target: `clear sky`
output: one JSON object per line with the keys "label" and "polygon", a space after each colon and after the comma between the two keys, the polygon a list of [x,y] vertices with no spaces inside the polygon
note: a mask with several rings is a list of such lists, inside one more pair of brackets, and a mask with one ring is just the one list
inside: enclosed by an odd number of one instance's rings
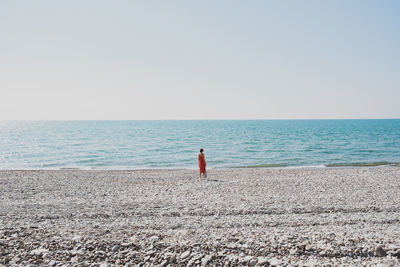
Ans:
{"label": "clear sky", "polygon": [[49,1],[15,1],[1,0],[0,8],[0,119],[298,119],[339,118],[400,118],[400,0],[373,1],[364,0],[296,1],[173,1]]}

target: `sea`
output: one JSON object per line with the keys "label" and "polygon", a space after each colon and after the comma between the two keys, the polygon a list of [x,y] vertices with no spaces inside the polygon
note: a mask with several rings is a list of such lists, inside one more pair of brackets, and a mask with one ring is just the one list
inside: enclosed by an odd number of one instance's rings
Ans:
{"label": "sea", "polygon": [[66,169],[70,168],[87,169],[143,169],[198,168],[197,156],[200,148],[204,148],[208,168],[269,167],[291,168],[306,167],[331,167],[400,165],[400,119],[366,119],[364,120],[234,120],[150,121],[0,121],[0,169]]}

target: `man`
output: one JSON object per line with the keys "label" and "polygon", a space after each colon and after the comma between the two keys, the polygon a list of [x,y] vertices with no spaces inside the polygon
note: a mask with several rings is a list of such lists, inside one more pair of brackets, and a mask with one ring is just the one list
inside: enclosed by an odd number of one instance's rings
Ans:
{"label": "man", "polygon": [[204,177],[205,178],[207,177],[206,170],[206,163],[204,153],[203,154],[204,149],[202,147],[198,156],[198,157],[200,172],[200,178]]}

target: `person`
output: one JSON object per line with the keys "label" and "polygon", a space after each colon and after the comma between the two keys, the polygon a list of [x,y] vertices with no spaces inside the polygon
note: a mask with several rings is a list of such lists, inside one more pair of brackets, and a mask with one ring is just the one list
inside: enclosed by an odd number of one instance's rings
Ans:
{"label": "person", "polygon": [[203,154],[204,149],[202,147],[198,156],[198,157],[200,172],[200,178],[204,177],[204,178],[208,177],[206,175],[206,163],[204,153]]}

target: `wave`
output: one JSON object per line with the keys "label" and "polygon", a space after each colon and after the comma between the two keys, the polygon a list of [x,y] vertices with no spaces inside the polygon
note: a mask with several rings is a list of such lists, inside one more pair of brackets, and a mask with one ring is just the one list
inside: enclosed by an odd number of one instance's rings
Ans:
{"label": "wave", "polygon": [[277,164],[272,163],[270,164],[263,164],[251,165],[247,165],[235,167],[236,168],[276,168],[283,167],[287,167],[291,166],[289,164],[281,163],[275,163]]}
{"label": "wave", "polygon": [[398,162],[376,161],[378,162],[359,162],[341,163],[337,163],[325,164],[326,167],[372,167],[388,165],[396,166],[400,166],[400,163]]}
{"label": "wave", "polygon": [[332,163],[317,165],[293,165],[286,163],[278,163],[264,164],[248,165],[233,167],[236,168],[308,168],[335,167],[367,167],[388,166],[396,166],[400,167],[400,162],[399,162],[398,162],[376,161],[378,162],[359,162],[337,163]]}
{"label": "wave", "polygon": [[[5,168],[0,166],[0,171],[9,170],[180,170],[184,169],[189,170],[197,170],[199,167],[177,166],[119,166],[103,164],[96,164],[89,166],[63,165],[61,164],[46,164],[41,166],[31,167],[11,167]],[[313,168],[355,168],[387,166],[396,167],[400,167],[400,162],[395,163],[387,162],[367,162],[363,163],[359,162],[360,163],[336,163],[320,165],[304,165],[276,164],[260,164],[256,165],[234,166],[229,167],[229,166],[222,167],[218,166],[209,167],[209,169],[220,169],[253,168],[281,168],[290,169]]]}

